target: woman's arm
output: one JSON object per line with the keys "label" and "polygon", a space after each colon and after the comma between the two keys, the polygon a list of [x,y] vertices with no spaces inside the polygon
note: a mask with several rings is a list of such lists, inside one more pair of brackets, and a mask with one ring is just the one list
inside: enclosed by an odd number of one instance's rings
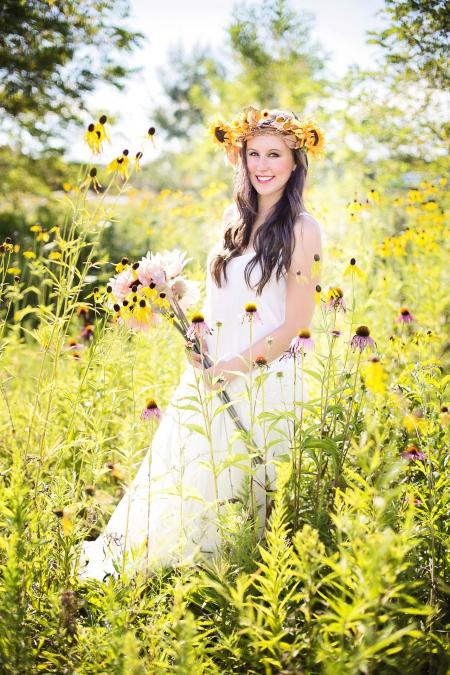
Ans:
{"label": "woman's arm", "polygon": [[[295,246],[289,271],[287,277],[287,288],[285,314],[285,320],[277,329],[269,333],[240,355],[227,361],[219,361],[212,367],[206,371],[212,378],[221,375],[229,382],[238,376],[229,371],[238,371],[245,373],[249,371],[256,356],[262,355],[270,362],[280,357],[288,348],[291,341],[299,330],[310,326],[314,311],[314,296],[315,288],[319,281],[319,277],[311,278],[311,269],[315,253],[322,259],[321,233],[319,224],[310,216],[301,216],[294,226]],[[300,278],[307,279],[307,283],[299,280],[298,271],[302,272]],[[267,342],[269,335],[271,339],[270,347]]]}

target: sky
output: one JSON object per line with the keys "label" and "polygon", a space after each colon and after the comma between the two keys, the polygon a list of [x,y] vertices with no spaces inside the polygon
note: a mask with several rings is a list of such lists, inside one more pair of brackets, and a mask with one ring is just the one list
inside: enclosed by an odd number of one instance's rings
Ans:
{"label": "sky", "polygon": [[[137,129],[143,136],[151,123],[151,108],[161,100],[161,88],[158,77],[158,68],[165,65],[169,48],[180,43],[188,49],[195,44],[210,45],[217,49],[224,42],[226,27],[230,22],[235,1],[231,0],[130,0],[131,14],[126,26],[143,32],[147,39],[145,45],[135,51],[128,65],[144,67],[141,72],[131,77],[125,91],[101,87],[88,98],[89,110],[120,114],[122,119],[114,125],[114,137],[116,142],[127,144],[130,140],[130,129],[134,138]],[[366,44],[366,31],[379,28],[383,23],[377,13],[384,5],[384,0],[291,0],[289,6],[297,12],[306,11],[313,15],[312,37],[332,54],[328,67],[330,74],[342,75],[349,65],[356,62],[363,66],[370,66],[377,52],[376,46]],[[70,159],[82,159],[86,156],[82,141],[72,146]]]}

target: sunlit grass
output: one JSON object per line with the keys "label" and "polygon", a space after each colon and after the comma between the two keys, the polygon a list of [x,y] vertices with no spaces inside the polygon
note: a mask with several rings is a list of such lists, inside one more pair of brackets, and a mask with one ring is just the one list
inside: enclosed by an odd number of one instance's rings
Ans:
{"label": "sunlit grass", "polygon": [[[309,387],[309,400],[286,417],[292,421],[292,461],[280,464],[279,487],[264,540],[258,546],[244,508],[234,504],[224,519],[222,552],[212,568],[165,571],[146,580],[142,575],[99,583],[81,583],[76,576],[76,562],[83,539],[97,536],[135,473],[151,441],[151,427],[139,418],[150,396],[165,409],[185,365],[182,340],[166,324],[148,336],[133,336],[112,321],[103,304],[106,282],[122,256],[136,257],[150,250],[179,247],[192,256],[191,276],[202,281],[206,252],[220,235],[220,215],[228,200],[225,184],[211,184],[198,195],[167,191],[154,195],[139,193],[113,174],[98,195],[90,189],[92,164],[86,166],[78,187],[66,186],[66,219],[49,228],[32,225],[32,246],[7,239],[0,245],[1,323],[0,578],[0,656],[4,672],[159,673],[270,673],[445,672],[446,522],[448,515],[448,367],[445,226],[445,179],[390,195],[370,192],[351,201],[339,218],[346,232],[335,232],[329,213],[323,226],[327,233],[320,292],[312,330],[316,350],[303,359]],[[360,326],[368,326],[376,351],[351,347]],[[347,312],[329,306],[330,288],[340,288]],[[252,379],[252,396],[263,390],[264,369]],[[269,410],[253,423],[278,423]],[[405,307],[413,320],[406,322]]]}

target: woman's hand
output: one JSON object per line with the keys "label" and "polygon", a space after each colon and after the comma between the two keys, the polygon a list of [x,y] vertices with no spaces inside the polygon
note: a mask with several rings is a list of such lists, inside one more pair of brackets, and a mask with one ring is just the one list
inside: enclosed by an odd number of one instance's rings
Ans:
{"label": "woman's hand", "polygon": [[[197,369],[201,371],[206,384],[210,390],[217,391],[223,388],[224,384],[226,384],[229,378],[223,372],[226,368],[227,362],[219,360],[217,363],[205,368],[202,362],[202,356],[193,350],[188,343],[186,344],[187,350],[188,361]],[[202,344],[202,349],[206,348],[206,344]],[[206,351],[202,354],[209,356]],[[223,381],[217,380],[218,377],[223,379]]]}

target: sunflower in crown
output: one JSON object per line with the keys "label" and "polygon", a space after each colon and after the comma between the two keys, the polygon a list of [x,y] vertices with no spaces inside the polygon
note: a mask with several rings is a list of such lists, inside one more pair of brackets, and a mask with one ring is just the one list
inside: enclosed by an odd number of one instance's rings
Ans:
{"label": "sunflower in crown", "polygon": [[229,122],[225,122],[221,119],[214,122],[210,125],[209,129],[215,143],[222,147],[226,152],[229,159],[234,165],[238,162],[239,150],[248,138],[263,133],[280,133],[291,149],[301,149],[314,157],[321,157],[324,153],[325,138],[323,133],[316,123],[309,118],[299,119],[292,113],[285,111],[264,109],[260,110],[253,106],[248,106]]}

